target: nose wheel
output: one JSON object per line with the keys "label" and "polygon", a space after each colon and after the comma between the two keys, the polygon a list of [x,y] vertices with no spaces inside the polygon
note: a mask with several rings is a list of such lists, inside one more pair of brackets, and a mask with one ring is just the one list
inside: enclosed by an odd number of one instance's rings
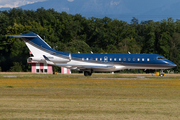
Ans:
{"label": "nose wheel", "polygon": [[164,74],[163,70],[161,70],[159,76],[163,77],[164,75],[165,77],[165,72]]}
{"label": "nose wheel", "polygon": [[163,77],[164,75],[164,73],[160,73],[159,77],[160,76]]}

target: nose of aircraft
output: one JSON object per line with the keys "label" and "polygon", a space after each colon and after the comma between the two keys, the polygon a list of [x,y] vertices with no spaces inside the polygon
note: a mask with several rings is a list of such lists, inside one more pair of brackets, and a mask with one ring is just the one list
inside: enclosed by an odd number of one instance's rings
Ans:
{"label": "nose of aircraft", "polygon": [[177,66],[176,64],[170,61],[168,61],[168,63],[169,67],[173,68]]}

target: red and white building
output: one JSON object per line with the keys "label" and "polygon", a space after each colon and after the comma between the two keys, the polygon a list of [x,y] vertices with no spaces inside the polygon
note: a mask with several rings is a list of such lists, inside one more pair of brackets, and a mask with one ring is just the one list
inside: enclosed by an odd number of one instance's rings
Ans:
{"label": "red and white building", "polygon": [[[31,64],[31,72],[34,73],[42,73],[53,74],[53,66],[48,64],[43,63],[39,63],[35,61],[26,61]],[[71,70],[63,67],[61,67],[61,73],[64,74],[71,74]],[[31,55],[32,55],[31,51],[30,54]]]}
{"label": "red and white building", "polygon": [[53,66],[47,64],[41,63],[31,63],[31,72],[34,73],[44,73],[53,74]]}
{"label": "red and white building", "polygon": [[71,74],[71,70],[63,67],[61,67],[61,73],[64,74]]}

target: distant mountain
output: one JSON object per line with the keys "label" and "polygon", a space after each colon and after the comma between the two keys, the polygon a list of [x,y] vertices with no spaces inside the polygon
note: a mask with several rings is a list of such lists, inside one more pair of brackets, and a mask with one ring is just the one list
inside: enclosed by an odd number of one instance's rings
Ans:
{"label": "distant mountain", "polygon": [[[175,19],[179,18],[180,14],[179,12],[180,10],[180,4],[179,0],[172,0],[174,1],[166,0],[153,0],[146,2],[148,1],[142,0],[92,0],[75,0],[72,2],[67,1],[69,0],[47,0],[47,1],[32,3],[34,4],[29,4],[19,7],[20,8],[28,10],[36,10],[39,8],[43,7],[46,9],[54,8],[56,11],[60,12],[65,11],[69,14],[76,14],[78,13],[88,18],[89,17],[95,17],[102,18],[106,16],[111,18],[125,21],[130,22],[133,16],[140,20],[139,21],[139,22],[143,20],[150,20],[159,21],[163,19],[163,18],[172,17]],[[0,9],[1,10],[8,10],[6,9]]]}
{"label": "distant mountain", "polygon": [[21,8],[26,9],[31,9],[36,10],[37,8],[44,7],[46,9],[53,8],[57,11],[59,12],[66,11],[67,13],[74,14],[80,13],[83,14],[118,14],[122,14],[131,13],[131,10],[127,9],[129,8],[125,6],[124,1],[126,0],[75,0],[72,2],[70,2],[66,0],[47,0],[49,1],[40,2],[32,4],[21,6]]}
{"label": "distant mountain", "polygon": [[0,7],[0,11],[4,11],[7,10],[7,11],[11,9],[12,8],[6,7],[2,7],[1,9]]}
{"label": "distant mountain", "polygon": [[160,18],[164,18],[171,17],[174,19],[180,19],[180,12],[179,14],[180,8],[180,2],[176,2],[178,3],[168,4],[170,5],[164,5],[161,7],[154,9],[151,10],[144,13],[142,14],[147,15],[149,15],[149,17],[156,18],[154,17],[158,18],[156,17]]}

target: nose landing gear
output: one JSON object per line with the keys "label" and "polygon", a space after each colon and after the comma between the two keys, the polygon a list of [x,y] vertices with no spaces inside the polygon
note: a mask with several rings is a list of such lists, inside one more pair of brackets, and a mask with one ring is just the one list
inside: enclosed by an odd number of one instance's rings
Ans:
{"label": "nose landing gear", "polygon": [[165,74],[162,69],[159,74],[160,77],[161,75],[161,77],[165,76]]}

